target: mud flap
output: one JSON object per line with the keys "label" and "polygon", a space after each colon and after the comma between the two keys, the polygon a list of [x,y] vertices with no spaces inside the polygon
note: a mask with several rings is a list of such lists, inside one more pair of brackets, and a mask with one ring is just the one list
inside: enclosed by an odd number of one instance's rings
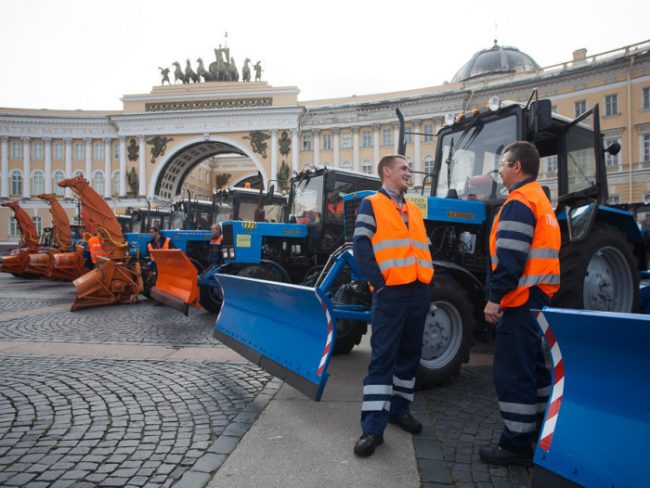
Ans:
{"label": "mud flap", "polygon": [[650,317],[646,315],[545,308],[537,318],[549,345],[553,364],[553,386],[534,459],[536,465],[532,487],[553,486],[563,487],[574,486],[650,486],[650,472],[644,467],[647,462],[647,447],[650,443],[650,358],[647,348],[650,343]]}
{"label": "mud flap", "polygon": [[150,255],[155,262],[157,269],[156,283],[150,294],[151,298],[182,312],[188,316],[189,304],[203,311],[199,303],[198,273],[194,265],[180,249],[158,249],[149,251]]}
{"label": "mud flap", "polygon": [[214,325],[216,338],[252,362],[300,391],[311,399],[320,400],[328,378],[327,367],[332,352],[335,330],[329,309],[331,305],[327,296],[321,295],[320,290],[303,286],[218,274],[217,278],[223,290],[224,296],[223,306]]}

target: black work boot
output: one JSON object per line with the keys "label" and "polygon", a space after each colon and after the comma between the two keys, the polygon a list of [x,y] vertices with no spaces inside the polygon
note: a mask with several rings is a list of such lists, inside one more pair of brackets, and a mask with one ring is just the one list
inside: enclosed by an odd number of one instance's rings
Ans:
{"label": "black work boot", "polygon": [[517,465],[527,467],[531,467],[533,464],[533,453],[520,453],[507,450],[498,446],[489,446],[480,448],[479,455],[482,461],[488,464],[499,465]]}
{"label": "black work boot", "polygon": [[356,443],[354,447],[354,452],[356,456],[362,457],[366,457],[371,456],[374,452],[376,447],[383,443],[383,435],[363,434]]}
{"label": "black work boot", "polygon": [[422,432],[422,424],[410,414],[403,415],[405,416],[391,417],[389,419],[389,423],[394,424],[398,426],[407,432],[415,434]]}

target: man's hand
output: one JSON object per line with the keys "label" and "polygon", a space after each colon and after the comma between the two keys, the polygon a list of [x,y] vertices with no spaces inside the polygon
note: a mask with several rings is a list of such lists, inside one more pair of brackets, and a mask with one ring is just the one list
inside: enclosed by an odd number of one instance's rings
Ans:
{"label": "man's hand", "polygon": [[484,309],[484,315],[486,322],[492,325],[495,325],[502,314],[502,312],[498,303],[488,301]]}

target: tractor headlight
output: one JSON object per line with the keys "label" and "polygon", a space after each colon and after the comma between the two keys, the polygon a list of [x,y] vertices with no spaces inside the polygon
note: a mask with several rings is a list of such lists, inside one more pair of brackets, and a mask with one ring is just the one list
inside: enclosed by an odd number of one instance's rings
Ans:
{"label": "tractor headlight", "polygon": [[445,124],[446,126],[450,126],[453,125],[456,119],[455,115],[452,113],[447,113],[445,116]]}
{"label": "tractor headlight", "polygon": [[229,257],[230,259],[234,259],[235,257],[235,250],[234,248],[230,248],[229,251]]}
{"label": "tractor headlight", "polygon": [[228,250],[229,249],[226,248],[222,249],[222,257],[225,259],[229,258],[228,257]]}
{"label": "tractor headlight", "polygon": [[493,96],[489,99],[488,104],[488,106],[491,111],[496,112],[501,106],[501,101],[499,97],[497,96]]}

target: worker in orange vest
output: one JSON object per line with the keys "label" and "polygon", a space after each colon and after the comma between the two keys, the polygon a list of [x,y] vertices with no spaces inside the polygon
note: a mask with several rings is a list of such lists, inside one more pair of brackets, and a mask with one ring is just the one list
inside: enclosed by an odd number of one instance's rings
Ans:
{"label": "worker in orange vest", "polygon": [[152,238],[147,244],[147,250],[158,249],[168,249],[173,248],[172,242],[169,237],[164,237],[161,232],[159,228],[153,226],[150,230],[150,234]]}
{"label": "worker in orange vest", "polygon": [[344,207],[343,202],[339,193],[335,192],[330,194],[329,201],[327,206],[328,216],[330,218],[338,219],[342,219]]}
{"label": "worker in orange vest", "polygon": [[353,239],[354,257],[373,288],[372,307],[372,353],[367,375],[363,383],[363,399],[361,409],[361,436],[354,447],[354,453],[361,457],[370,456],[383,441],[383,433],[389,421],[410,433],[419,433],[423,425],[410,414],[410,406],[414,396],[415,374],[421,355],[424,325],[431,301],[431,284],[434,272],[424,221],[419,207],[404,198],[410,177],[408,162],[402,155],[387,155],[378,162],[378,171],[383,187],[375,194],[365,198],[359,206]]}
{"label": "worker in orange vest", "polygon": [[211,237],[209,249],[208,262],[211,263],[221,264],[223,260],[221,250],[221,246],[223,238],[222,231],[220,223],[214,223],[211,228]]}
{"label": "worker in orange vest", "polygon": [[109,253],[105,250],[103,241],[99,235],[93,235],[88,241],[88,246],[92,263],[92,264],[96,266],[98,261],[97,258],[100,257],[108,257]]}
{"label": "worker in orange vest", "polygon": [[540,156],[535,146],[529,142],[519,141],[505,147],[499,173],[510,194],[494,220],[489,241],[491,267],[487,280],[487,303],[484,310],[485,321],[496,326],[495,349],[493,371],[496,391],[504,427],[497,445],[483,447],[478,451],[482,461],[489,464],[533,466],[533,446],[536,440],[542,412],[537,407],[546,405],[551,383],[551,376],[545,364],[545,356],[541,340],[541,331],[532,310],[540,310],[549,304],[550,299],[560,286],[560,271],[559,254],[561,243],[561,232],[552,205],[537,180]]}

